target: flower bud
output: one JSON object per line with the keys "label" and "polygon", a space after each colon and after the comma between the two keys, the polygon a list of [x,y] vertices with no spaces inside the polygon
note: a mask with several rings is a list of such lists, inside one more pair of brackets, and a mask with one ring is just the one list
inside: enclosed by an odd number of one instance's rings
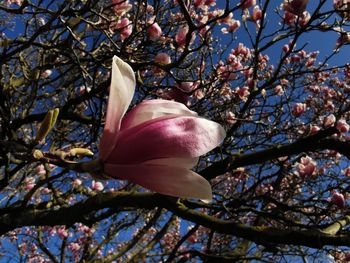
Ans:
{"label": "flower bud", "polygon": [[75,156],[79,157],[79,158],[88,156],[92,156],[94,155],[93,152],[88,149],[84,148],[74,148],[70,150],[69,153],[70,156]]}
{"label": "flower bud", "polygon": [[40,142],[44,141],[46,137],[52,129],[53,128],[55,124],[59,113],[59,109],[57,108],[53,109],[55,110],[50,110],[46,115],[40,126],[39,131],[38,129],[37,135],[35,139],[35,142]]}

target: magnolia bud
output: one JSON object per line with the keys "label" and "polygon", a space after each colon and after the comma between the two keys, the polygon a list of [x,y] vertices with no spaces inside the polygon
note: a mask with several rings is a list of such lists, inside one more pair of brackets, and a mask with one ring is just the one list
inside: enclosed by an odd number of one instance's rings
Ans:
{"label": "magnolia bud", "polygon": [[74,148],[70,150],[68,154],[71,156],[84,157],[88,156],[92,156],[94,155],[93,152],[88,149],[84,148]]}
{"label": "magnolia bud", "polygon": [[48,111],[44,119],[41,124],[34,142],[38,142],[36,143],[43,141],[46,137],[50,131],[51,131],[55,124],[59,113],[59,110],[60,109],[56,108],[53,110]]}
{"label": "magnolia bud", "polygon": [[39,160],[44,157],[43,153],[41,151],[36,149],[37,150],[35,150],[32,152],[33,156],[36,160]]}

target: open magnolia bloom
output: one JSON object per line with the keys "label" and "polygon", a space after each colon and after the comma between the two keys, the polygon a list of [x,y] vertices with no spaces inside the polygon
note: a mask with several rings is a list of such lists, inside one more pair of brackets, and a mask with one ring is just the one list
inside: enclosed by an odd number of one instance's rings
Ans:
{"label": "open magnolia bloom", "polygon": [[130,181],[158,193],[185,198],[197,198],[211,201],[212,193],[210,183],[198,174],[190,170],[197,164],[199,156],[204,154],[216,147],[225,138],[225,131],[218,123],[202,118],[182,104],[173,101],[161,100],[146,100],[139,104],[129,112],[125,114],[132,100],[135,89],[135,77],[132,68],[119,58],[115,56],[113,60],[112,71],[112,79],[110,89],[106,121],[100,144],[100,160],[103,164],[103,176]]}

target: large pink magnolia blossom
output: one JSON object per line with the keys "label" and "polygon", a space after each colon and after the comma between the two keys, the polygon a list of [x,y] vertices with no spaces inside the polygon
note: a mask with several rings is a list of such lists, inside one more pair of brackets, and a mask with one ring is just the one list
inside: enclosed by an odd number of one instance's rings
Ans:
{"label": "large pink magnolia blossom", "polygon": [[190,170],[197,164],[199,156],[204,154],[216,147],[225,137],[225,131],[218,123],[202,118],[182,104],[173,101],[161,100],[147,100],[139,104],[129,112],[125,114],[133,98],[135,87],[135,78],[132,68],[119,58],[115,56],[113,60],[112,71],[112,78],[109,97],[106,121],[100,145],[100,160],[103,164],[103,175],[112,178],[127,180],[159,193],[184,198],[197,198],[211,201],[212,193],[210,183],[198,174]]}

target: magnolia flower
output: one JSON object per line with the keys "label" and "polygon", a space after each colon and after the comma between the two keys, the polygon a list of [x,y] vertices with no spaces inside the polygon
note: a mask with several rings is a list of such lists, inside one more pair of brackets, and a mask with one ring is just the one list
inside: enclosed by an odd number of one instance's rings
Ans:
{"label": "magnolia flower", "polygon": [[127,180],[159,193],[184,198],[197,198],[211,201],[212,193],[210,183],[198,174],[190,170],[197,164],[199,156],[204,154],[216,147],[225,138],[225,131],[218,123],[202,118],[182,104],[173,101],[159,100],[147,100],[139,104],[127,114],[125,114],[133,98],[135,87],[135,78],[132,68],[119,58],[115,56],[113,60],[112,71],[112,78],[109,97],[106,121],[100,145],[100,161],[103,165],[103,171],[100,175],[106,177]]}

